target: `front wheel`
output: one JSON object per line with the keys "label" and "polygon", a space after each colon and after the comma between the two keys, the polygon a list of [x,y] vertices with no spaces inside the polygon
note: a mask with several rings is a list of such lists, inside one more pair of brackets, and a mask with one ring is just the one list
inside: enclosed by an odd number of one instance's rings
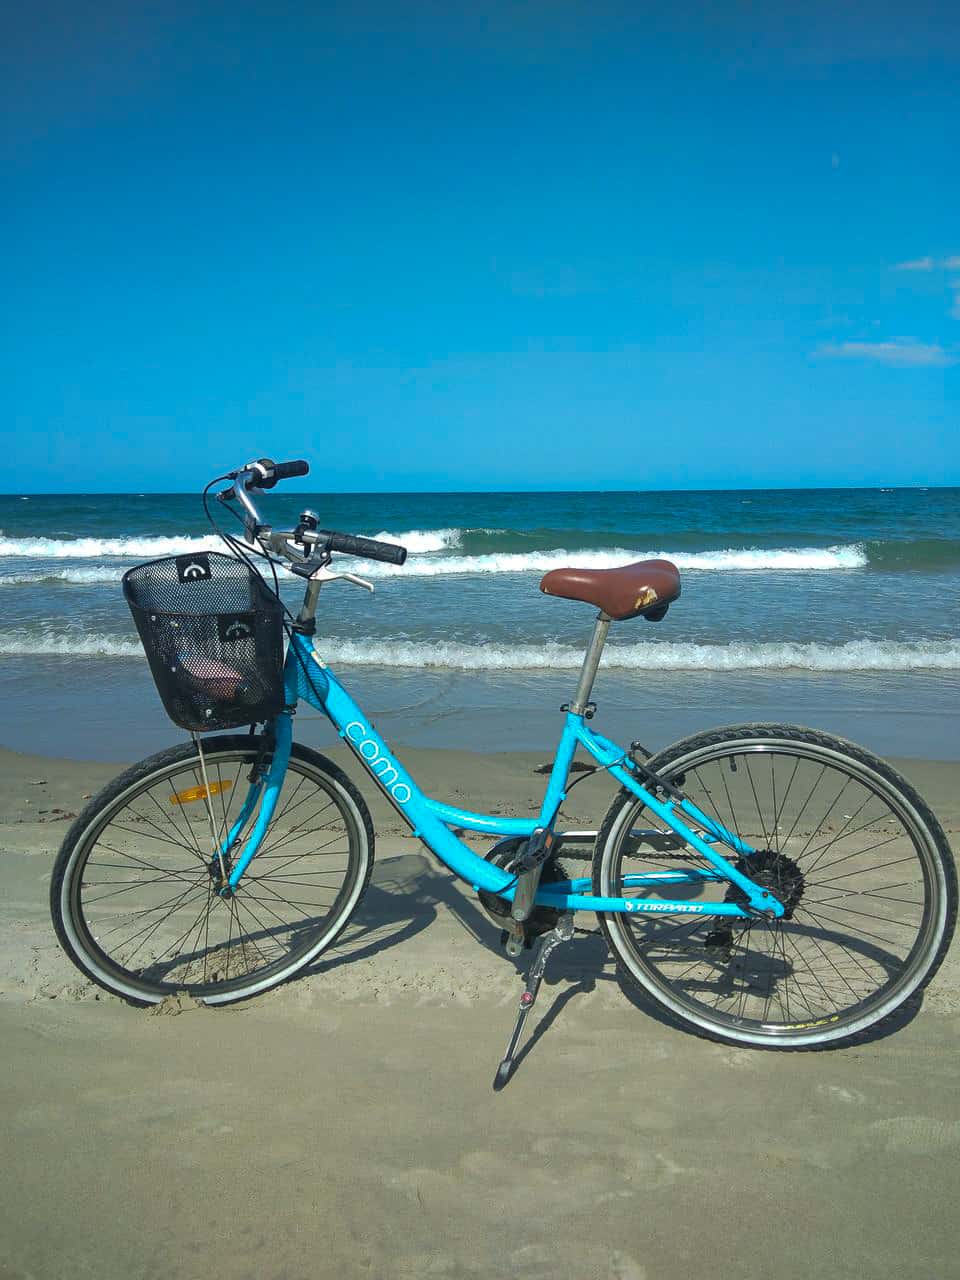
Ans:
{"label": "front wheel", "polygon": [[[945,834],[929,808],[906,781],[882,760],[851,743],[808,729],[779,725],[745,725],[706,732],[679,742],[648,761],[651,767],[678,787],[702,812],[745,840],[756,852],[740,858],[723,844],[714,847],[739,870],[776,894],[788,910],[780,920],[744,919],[687,912],[608,914],[600,922],[622,975],[702,1034],[727,1042],[774,1048],[811,1048],[851,1040],[885,1020],[928,983],[941,963],[953,933],[957,911],[957,875]],[[726,880],[678,884],[655,893],[628,878],[655,871],[709,869],[707,860],[669,836],[669,830],[626,789],[615,799],[598,836],[593,875],[595,894],[696,903],[739,902],[738,890]],[[656,827],[669,838],[649,834]]]}
{"label": "front wheel", "polygon": [[257,994],[290,978],[335,941],[360,901],[373,867],[373,826],[363,799],[341,769],[319,754],[295,743],[274,813],[257,852],[232,896],[223,894],[224,850],[227,862],[237,857],[257,817],[269,754],[255,737],[221,736],[204,744],[205,774],[193,743],[169,749],[132,767],[95,797],[72,826],[59,852],[51,880],[51,910],[57,936],[72,961],[97,984],[133,1003],[150,1004],[183,990],[208,1004],[223,1004]]}

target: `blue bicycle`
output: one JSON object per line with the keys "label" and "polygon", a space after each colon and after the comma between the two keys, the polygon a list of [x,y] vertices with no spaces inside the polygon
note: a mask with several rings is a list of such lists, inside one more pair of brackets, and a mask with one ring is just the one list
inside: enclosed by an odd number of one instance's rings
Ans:
{"label": "blue bicycle", "polygon": [[[333,761],[293,741],[293,715],[301,698],[323,712],[413,833],[475,891],[512,957],[535,945],[514,1032],[494,1084],[504,1084],[551,950],[573,935],[576,911],[595,913],[622,975],[683,1024],[722,1042],[797,1050],[846,1042],[889,1018],[930,981],[949,946],[957,911],[956,873],[944,831],[916,791],[882,760],[850,743],[797,726],[751,724],[704,732],[650,756],[637,742],[624,749],[593,730],[590,696],[610,625],[630,618],[660,621],[680,594],[679,573],[667,560],[647,561],[607,570],[558,569],[542,578],[542,591],[592,605],[599,611],[538,815],[508,818],[466,811],[427,797],[327,666],[315,636],[320,589],[337,581],[373,588],[356,575],[331,569],[335,553],[403,564],[400,546],[322,529],[314,511],[303,512],[295,529],[275,531],[263,521],[253,498],[287,476],[307,474],[307,463],[260,460],[212,481],[206,490],[243,520],[244,540],[221,531],[227,550],[154,561],[127,573],[123,585],[166,709],[192,740],[134,765],[96,796],[71,826],[51,877],[51,907],[58,938],[75,964],[97,984],[133,1003],[150,1004],[182,991],[212,1006],[248,998],[294,977],[334,943],[355,912],[372,874],[375,832],[363,796]],[[564,832],[559,820],[578,748],[620,786],[598,833]],[[307,582],[300,612],[286,617],[275,578],[279,565]],[[466,830],[492,838],[486,857],[472,851],[456,833]],[[202,732],[245,726],[249,732],[204,738]]]}

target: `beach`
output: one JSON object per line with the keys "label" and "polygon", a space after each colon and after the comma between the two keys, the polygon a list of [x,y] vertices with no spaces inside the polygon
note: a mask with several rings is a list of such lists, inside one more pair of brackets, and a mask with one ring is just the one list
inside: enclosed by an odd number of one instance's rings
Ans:
{"label": "beach", "polygon": [[[395,1277],[651,1280],[717,1267],[736,1277],[958,1276],[955,1217],[960,956],[955,945],[928,991],[865,1043],[831,1052],[782,1054],[716,1045],[676,1027],[619,982],[593,916],[577,918],[582,932],[553,955],[515,1075],[500,1095],[490,1087],[513,1024],[522,981],[477,900],[409,833],[317,710],[300,704],[295,737],[327,753],[354,778],[371,808],[377,835],[374,875],[359,910],[337,945],[292,983],[221,1011],[174,999],[153,1010],[131,1008],[86,981],[59,949],[46,906],[52,860],[74,814],[125,765],[181,739],[163,714],[119,587],[123,572],[141,559],[218,546],[186,494],[0,498],[0,699],[0,1008],[2,1124],[9,1137],[0,1198],[0,1278]],[[564,562],[602,567],[663,553],[680,565],[684,592],[664,622],[615,625],[595,688],[599,732],[655,750],[705,727],[748,721],[797,722],[846,736],[890,759],[931,805],[955,847],[960,831],[960,492],[916,489],[688,494],[503,494],[283,495],[270,510],[277,525],[312,504],[332,526],[400,542],[411,551],[404,569],[344,560],[376,585],[376,596],[337,586],[324,593],[317,646],[427,792],[458,807],[512,815],[536,812],[594,610],[538,593],[541,572]],[[580,781],[561,814],[566,828],[596,830],[614,795],[603,774]],[[281,597],[295,608],[299,584],[281,576]]]}
{"label": "beach", "polygon": [[[957,1111],[960,957],[955,946],[924,998],[880,1037],[828,1053],[783,1054],[725,1047],[678,1030],[620,987],[591,916],[577,920],[587,931],[554,955],[516,1074],[501,1095],[489,1087],[513,1022],[521,981],[475,901],[402,826],[341,747],[331,754],[360,783],[379,833],[374,877],[353,925],[311,973],[243,1005],[216,1011],[174,1001],[153,1011],[131,1008],[87,983],[61,953],[51,930],[46,900],[52,859],[72,815],[123,764],[0,754],[0,1035],[3,1044],[2,1125],[7,1137],[0,1201],[0,1277],[51,1277],[486,1277],[567,1275],[639,1280],[687,1275],[706,1264],[739,1276],[945,1276],[959,1274],[953,1206],[960,1127]],[[436,797],[493,811],[529,812],[542,792],[545,752],[484,753],[415,749],[402,751],[415,775]],[[902,758],[893,762],[930,802],[956,847],[960,823],[960,763]],[[597,776],[576,787],[564,812],[567,826],[596,825],[613,793]]]}

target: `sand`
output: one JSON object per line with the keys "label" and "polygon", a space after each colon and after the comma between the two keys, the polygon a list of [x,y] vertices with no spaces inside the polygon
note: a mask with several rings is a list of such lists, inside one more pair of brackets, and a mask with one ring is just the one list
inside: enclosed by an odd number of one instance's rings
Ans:
{"label": "sand", "polygon": [[[729,1276],[929,1277],[958,1275],[960,957],[955,948],[919,1007],[908,1009],[893,1032],[853,1048],[815,1054],[763,1053],[711,1044],[667,1025],[623,993],[598,935],[587,933],[559,952],[534,1015],[532,1041],[506,1091],[495,1096],[489,1086],[512,1025],[520,981],[486,916],[365,783],[380,841],[374,878],[354,925],[310,975],[242,1006],[213,1011],[183,1001],[156,1012],[131,1009],[87,983],[58,950],[45,905],[52,858],[74,811],[119,768],[0,753],[0,1115],[6,1139],[0,1182],[0,1278],[110,1277],[531,1277],[672,1278],[721,1269]],[[541,755],[404,752],[416,776],[441,798],[506,812],[530,809],[542,788]],[[943,762],[895,761],[927,798],[956,842],[960,819],[960,764]],[[566,814],[573,825],[596,825],[612,794],[608,782],[592,778],[574,791]]]}

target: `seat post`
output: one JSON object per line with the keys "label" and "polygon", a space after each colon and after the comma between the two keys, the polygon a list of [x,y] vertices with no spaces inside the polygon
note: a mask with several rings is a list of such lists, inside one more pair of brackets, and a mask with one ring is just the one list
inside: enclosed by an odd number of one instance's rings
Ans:
{"label": "seat post", "polygon": [[572,714],[583,715],[586,710],[609,629],[611,618],[601,610],[597,617],[590,644],[585,655],[574,699],[570,706]]}

